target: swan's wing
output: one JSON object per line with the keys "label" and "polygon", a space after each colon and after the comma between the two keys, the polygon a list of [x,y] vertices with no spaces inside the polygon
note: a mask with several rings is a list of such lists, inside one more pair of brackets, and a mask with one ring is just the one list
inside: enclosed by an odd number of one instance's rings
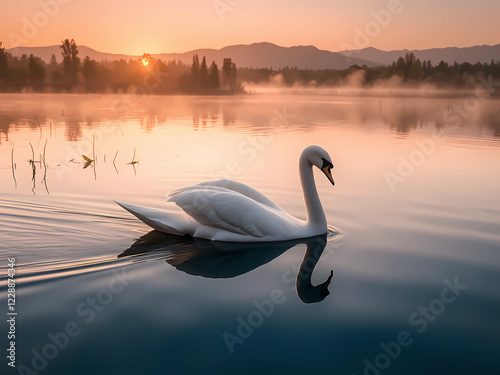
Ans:
{"label": "swan's wing", "polygon": [[220,180],[212,181],[205,182],[192,186],[182,188],[169,192],[168,195],[169,197],[173,197],[180,193],[190,191],[199,190],[200,187],[209,189],[213,188],[218,191],[224,189],[238,193],[276,210],[283,211],[284,213],[284,210],[266,196],[255,189],[245,184],[241,183],[231,180],[225,179]]}
{"label": "swan's wing", "polygon": [[236,191],[220,187],[208,186],[194,186],[175,194],[167,201],[176,203],[180,208],[199,223],[210,227],[222,229],[230,232],[260,238],[271,236],[278,239],[282,236],[289,236],[290,230],[294,230],[298,225],[298,220],[283,211],[272,208]]}

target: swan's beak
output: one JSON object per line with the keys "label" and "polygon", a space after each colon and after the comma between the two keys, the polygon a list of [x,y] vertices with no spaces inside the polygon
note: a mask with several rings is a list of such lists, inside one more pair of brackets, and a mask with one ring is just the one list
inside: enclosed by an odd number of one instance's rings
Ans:
{"label": "swan's beak", "polygon": [[322,168],[322,170],[323,172],[332,184],[334,187],[335,183],[332,176],[331,171],[332,167],[329,165]]}

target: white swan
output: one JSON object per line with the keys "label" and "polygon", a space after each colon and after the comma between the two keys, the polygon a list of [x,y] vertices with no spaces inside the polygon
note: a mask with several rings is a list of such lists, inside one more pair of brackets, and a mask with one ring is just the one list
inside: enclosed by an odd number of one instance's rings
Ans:
{"label": "white swan", "polygon": [[307,214],[307,221],[300,220],[290,215],[264,195],[247,185],[229,180],[210,181],[172,191],[167,201],[177,205],[169,205],[168,211],[130,205],[117,202],[116,203],[156,230],[174,235],[185,235],[217,241],[238,242],[260,242],[281,241],[306,238],[327,233],[327,221],[315,185],[312,167],[315,166],[323,172],[334,186],[334,182],[331,172],[333,165],[327,152],[319,146],[309,146],[301,154],[299,164],[300,176]]}

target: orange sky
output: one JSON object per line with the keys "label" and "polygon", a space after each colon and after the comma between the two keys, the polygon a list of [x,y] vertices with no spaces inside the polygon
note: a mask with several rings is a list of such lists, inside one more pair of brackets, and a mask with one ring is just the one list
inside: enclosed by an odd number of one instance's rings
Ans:
{"label": "orange sky", "polygon": [[[80,44],[105,52],[131,54],[170,52],[183,52],[199,48],[219,48],[229,45],[268,41],[282,46],[303,45],[312,45],[333,51],[370,46],[385,50],[398,49],[420,49],[453,46],[463,47],[480,44],[500,44],[500,0],[390,0],[380,1],[350,0],[272,0],[155,0],[132,1],[122,0],[24,0],[20,2],[5,2],[2,7],[2,21],[0,25],[0,40],[6,48],[22,45],[31,46],[41,46],[57,44],[64,38],[73,38]],[[361,30],[366,34],[363,38],[357,30]]]}

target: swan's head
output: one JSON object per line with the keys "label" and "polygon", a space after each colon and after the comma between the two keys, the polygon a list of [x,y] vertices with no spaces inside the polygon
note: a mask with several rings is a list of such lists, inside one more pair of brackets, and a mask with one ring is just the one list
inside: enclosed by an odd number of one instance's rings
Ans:
{"label": "swan's head", "polygon": [[322,148],[318,146],[308,146],[303,152],[301,158],[305,158],[307,161],[321,170],[332,184],[335,185],[332,175],[331,171],[334,167],[334,166],[328,153]]}

